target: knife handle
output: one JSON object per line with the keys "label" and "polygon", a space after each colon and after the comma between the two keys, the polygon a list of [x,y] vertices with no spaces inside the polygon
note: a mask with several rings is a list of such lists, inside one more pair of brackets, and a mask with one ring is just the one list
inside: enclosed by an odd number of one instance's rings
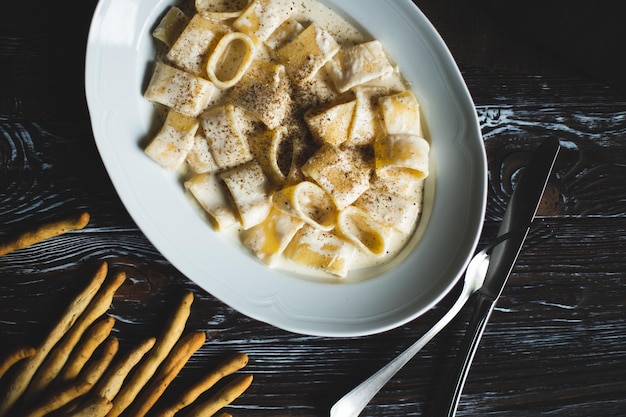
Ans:
{"label": "knife handle", "polygon": [[462,391],[469,369],[490,315],[495,305],[495,301],[478,291],[476,294],[475,307],[460,348],[455,360],[439,393],[438,399],[430,413],[431,417],[454,417]]}

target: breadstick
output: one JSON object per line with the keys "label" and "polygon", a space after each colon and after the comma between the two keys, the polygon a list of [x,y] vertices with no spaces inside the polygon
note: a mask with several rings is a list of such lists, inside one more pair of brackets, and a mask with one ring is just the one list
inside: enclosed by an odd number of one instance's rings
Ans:
{"label": "breadstick", "polygon": [[101,355],[92,363],[86,368],[83,375],[81,375],[81,379],[94,385],[97,383],[100,378],[108,368],[118,351],[119,347],[119,340],[115,337],[111,337],[104,346]]}
{"label": "breadstick", "polygon": [[222,362],[211,372],[193,386],[187,391],[171,406],[159,414],[159,417],[172,417],[183,408],[191,404],[202,394],[207,391],[223,378],[236,372],[246,366],[248,362],[248,356],[244,353],[237,353],[232,355]]}
{"label": "breadstick", "polygon": [[88,224],[90,217],[86,211],[81,214],[65,219],[43,225],[36,229],[23,233],[12,240],[0,245],[0,256],[3,256],[16,250],[23,249],[47,239],[58,236],[73,230],[79,230],[84,228]]}
{"label": "breadstick", "polygon": [[24,417],[42,417],[54,411],[55,411],[88,392],[92,385],[84,381],[77,380],[59,390],[54,392],[43,400],[40,404],[26,413]]}
{"label": "breadstick", "polygon": [[152,337],[142,342],[132,350],[118,363],[113,367],[109,369],[98,383],[95,389],[95,395],[106,399],[111,402],[119,391],[125,379],[131,371],[144,356],[156,343],[156,338]]}
{"label": "breadstick", "polygon": [[72,351],[88,327],[108,310],[112,302],[114,295],[117,290],[124,282],[126,278],[126,273],[120,272],[113,276],[110,280],[105,281],[104,285],[93,300],[89,304],[87,308],[63,339],[50,354],[34,376],[32,381],[25,394],[25,398],[34,398],[46,389],[59,374],[65,365]]}
{"label": "breadstick", "polygon": [[72,354],[62,372],[57,379],[56,384],[68,382],[76,378],[85,365],[89,360],[94,352],[100,345],[110,334],[115,322],[114,317],[106,317],[106,318],[94,324],[92,328],[86,333],[83,341],[78,345],[76,350]]}
{"label": "breadstick", "polygon": [[188,291],[184,296],[174,314],[168,321],[160,337],[154,347],[143,362],[139,366],[129,381],[122,389],[113,401],[113,407],[107,416],[110,417],[117,417],[133,402],[139,392],[146,384],[154,374],[159,366],[167,356],[182,334],[188,318],[190,314],[191,305],[193,301],[193,293]]}
{"label": "breadstick", "polygon": [[230,382],[207,400],[199,404],[192,409],[190,413],[185,416],[190,417],[209,417],[213,415],[222,408],[230,404],[244,392],[250,386],[253,379],[253,375],[242,375]]}
{"label": "breadstick", "polygon": [[134,417],[141,417],[145,416],[185,365],[191,356],[203,345],[206,340],[206,334],[200,331],[196,331],[188,334],[179,340],[159,369],[159,371],[132,407],[130,413]]}
{"label": "breadstick", "polygon": [[[95,385],[113,359],[119,347],[119,342],[117,338],[113,337],[108,339],[107,343],[103,347],[102,351],[99,357],[88,366],[80,377],[80,380],[87,382],[93,386]],[[61,415],[58,417],[69,416],[73,416],[80,410],[84,410],[81,412],[88,412],[84,402],[79,400],[67,406],[61,411]],[[107,410],[104,414],[111,408],[107,406]],[[95,401],[94,397],[89,401]],[[99,410],[96,406],[95,410]],[[105,399],[109,403],[111,402]]]}
{"label": "breadstick", "polygon": [[69,414],[63,414],[69,417],[105,417],[112,407],[112,403],[108,399],[100,397],[95,397],[88,400],[84,403],[78,407]]}
{"label": "breadstick", "polygon": [[0,380],[6,372],[15,364],[23,359],[25,359],[33,356],[36,352],[35,348],[31,347],[18,347],[9,353],[0,363]]}
{"label": "breadstick", "polygon": [[19,371],[15,373],[7,386],[0,399],[0,417],[3,417],[14,405],[23,394],[35,373],[50,351],[63,336],[87,307],[101,286],[106,276],[108,268],[107,264],[103,263],[92,278],[86,288],[74,298],[60,319],[52,329],[32,357],[26,359],[20,366]]}

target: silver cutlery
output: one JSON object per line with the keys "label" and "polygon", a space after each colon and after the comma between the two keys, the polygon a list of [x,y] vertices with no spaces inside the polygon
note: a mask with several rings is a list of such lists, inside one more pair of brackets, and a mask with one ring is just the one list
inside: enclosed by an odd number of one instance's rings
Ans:
{"label": "silver cutlery", "polygon": [[513,268],[530,228],[549,178],[560,148],[559,141],[554,138],[543,141],[533,154],[512,194],[498,232],[498,236],[513,234],[495,246],[492,251],[484,282],[480,289],[476,292],[477,296],[474,300],[474,310],[458,354],[446,381],[432,410],[429,414],[434,417],[451,417],[455,415],[462,390],[473,358],[489,318]]}
{"label": "silver cutlery", "polygon": [[462,289],[456,301],[443,317],[420,338],[416,342],[370,377],[349,392],[333,405],[330,411],[330,417],[357,417],[371,400],[390,379],[454,318],[465,304],[472,294],[480,288],[484,280],[489,260],[489,256],[485,248],[473,256],[466,270]]}
{"label": "silver cutlery", "polygon": [[454,365],[432,413],[432,417],[453,417],[475,352],[489,317],[514,265],[527,236],[560,148],[558,140],[550,139],[543,141],[534,153],[515,189],[508,204],[496,239],[472,258],[464,275],[463,287],[456,301],[446,314],[425,334],[397,357],[374,374],[349,392],[333,405],[330,411],[330,417],[357,417],[371,400],[390,379],[455,317],[473,294],[477,294],[474,311],[460,350]]}

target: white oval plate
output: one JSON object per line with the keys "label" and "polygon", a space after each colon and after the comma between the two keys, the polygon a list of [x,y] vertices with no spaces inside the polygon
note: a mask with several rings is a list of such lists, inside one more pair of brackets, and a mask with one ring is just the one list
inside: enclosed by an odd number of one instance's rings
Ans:
{"label": "white oval plate", "polygon": [[86,94],[96,144],[115,188],[134,221],[153,244],[176,268],[214,296],[244,314],[283,329],[302,334],[337,337],[360,336],[383,332],[408,322],[434,306],[453,286],[460,277],[476,247],[482,226],[486,200],[486,156],[473,102],[454,60],[437,32],[417,7],[409,0],[322,0],[325,4],[380,40],[411,84],[421,104],[432,142],[430,176],[426,181],[423,219],[414,243],[391,268],[367,272],[370,278],[335,283],[299,278],[264,266],[234,242],[216,233],[190,202],[177,176],[162,169],[144,154],[142,145],[153,126],[153,107],[142,95],[155,53],[151,30],[173,0],[101,0],[94,13],[88,40],[86,58]]}

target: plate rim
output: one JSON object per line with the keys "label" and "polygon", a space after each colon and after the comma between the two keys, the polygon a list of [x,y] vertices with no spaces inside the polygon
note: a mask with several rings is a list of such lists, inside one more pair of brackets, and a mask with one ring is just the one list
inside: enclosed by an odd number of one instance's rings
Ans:
{"label": "plate rim", "polygon": [[[453,90],[462,102],[455,102],[464,112],[473,111],[473,117],[469,117],[462,133],[480,141],[480,146],[468,150],[478,154],[473,156],[480,166],[476,166],[479,196],[470,219],[473,228],[465,232],[473,238],[465,243],[464,252],[457,262],[445,287],[418,309],[412,309],[413,297],[406,303],[382,314],[363,317],[355,314],[343,317],[305,315],[288,310],[294,306],[288,305],[274,293],[255,296],[243,294],[252,300],[232,300],[233,288],[226,288],[228,283],[220,282],[225,288],[209,288],[197,279],[196,269],[180,263],[183,257],[163,243],[167,236],[161,236],[162,231],[151,229],[145,217],[145,207],[135,201],[124,180],[119,176],[119,161],[112,160],[102,134],[99,130],[102,120],[95,117],[103,98],[94,77],[99,74],[94,47],[100,28],[102,13],[108,7],[113,7],[121,1],[143,7],[149,4],[149,11],[153,17],[158,7],[179,2],[175,0],[100,0],[94,12],[88,35],[85,68],[85,89],[94,138],[101,157],[115,189],[132,218],[154,246],[172,265],[206,291],[229,306],[252,318],[291,332],[316,336],[343,337],[364,336],[383,332],[400,326],[418,317],[441,300],[458,281],[476,248],[483,226],[487,192],[487,169],[486,154],[478,120],[472,98],[455,61],[440,35],[417,6],[409,0],[387,2],[402,12],[406,12],[406,19],[418,19],[419,30],[425,31],[429,38],[430,54],[436,54],[442,69],[447,72],[446,76],[455,84]],[[359,290],[352,294],[341,291],[340,297],[347,298],[381,287],[373,284],[380,278],[374,278],[359,282],[331,284],[335,289],[348,286]],[[286,280],[296,280],[298,288],[313,294],[320,293],[320,283],[286,276],[273,278],[274,283]],[[357,2],[362,7],[375,7],[385,2],[378,0],[351,0],[342,2],[341,9]],[[336,0],[322,0],[325,4],[339,7]],[[135,33],[137,39],[133,38],[133,42],[139,42],[141,37]],[[270,270],[272,275],[283,275],[279,272]],[[437,150],[439,145],[435,142],[432,147]],[[144,31],[149,22],[143,22]],[[258,265],[264,269],[270,269],[264,265]],[[246,303],[257,304],[250,307]],[[326,288],[330,285],[322,283]]]}

